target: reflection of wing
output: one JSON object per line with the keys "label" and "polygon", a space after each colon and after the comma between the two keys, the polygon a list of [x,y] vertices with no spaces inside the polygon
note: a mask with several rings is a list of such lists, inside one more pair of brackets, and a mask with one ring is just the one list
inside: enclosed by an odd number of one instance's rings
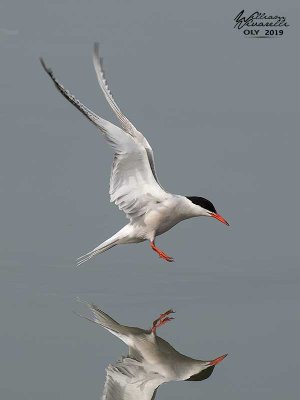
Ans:
{"label": "reflection of wing", "polygon": [[155,168],[153,151],[150,145],[147,140],[142,133],[138,131],[135,127],[121,111],[114,99],[108,85],[107,81],[105,77],[103,66],[103,60],[99,56],[99,44],[95,43],[94,47],[93,60],[95,70],[97,75],[98,81],[106,99],[114,112],[120,123],[123,129],[133,137],[135,138],[137,142],[141,144],[146,150],[152,172],[156,180],[159,184]]}
{"label": "reflection of wing", "polygon": [[151,209],[151,203],[157,203],[169,195],[160,187],[153,174],[146,149],[135,137],[109,122],[101,118],[86,107],[58,82],[51,69],[48,68],[41,58],[42,65],[60,93],[87,117],[102,133],[105,138],[114,149],[115,153],[110,182],[110,196],[112,201],[131,219],[145,214],[150,207]]}
{"label": "reflection of wing", "polygon": [[163,377],[157,373],[147,371],[143,364],[133,359],[126,357],[114,364],[107,367],[107,374],[102,397],[102,400],[154,400],[157,388],[165,381]]}

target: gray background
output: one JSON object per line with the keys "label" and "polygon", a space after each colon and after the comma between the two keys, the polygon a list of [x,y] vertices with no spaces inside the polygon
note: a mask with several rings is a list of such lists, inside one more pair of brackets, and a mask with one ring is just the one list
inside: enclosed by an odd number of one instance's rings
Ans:
{"label": "gray background", "polygon": [[[215,371],[210,379],[201,383],[170,383],[158,391],[159,399],[297,399],[299,394],[300,334],[299,211],[299,51],[300,7],[298,1],[237,1],[111,0],[103,1],[33,0],[15,2],[3,0],[0,7],[1,91],[0,95],[1,129],[0,165],[1,172],[0,293],[1,331],[0,396],[6,400],[98,399],[102,389],[105,365],[127,352],[124,345],[104,330],[77,317],[72,311],[80,309],[75,296],[94,302],[121,322],[147,327],[159,313],[170,307],[177,311],[176,321],[161,329],[160,334],[185,354],[206,359],[228,352],[229,356]],[[89,250],[117,231],[126,221],[122,213],[109,203],[108,186],[112,153],[95,128],[57,92],[39,64],[38,57],[42,55],[62,82],[89,107],[107,119],[115,120],[98,86],[91,59],[92,43],[100,40],[110,86],[121,108],[150,141],[155,153],[160,180],[167,189],[176,193],[209,197],[231,225],[230,229],[206,218],[183,222],[158,240],[158,245],[177,260],[172,264],[162,263],[146,243],[115,248],[77,269],[73,267],[76,257]],[[258,10],[286,16],[290,25],[281,39],[252,40],[233,29],[233,18],[244,7],[248,13]],[[18,34],[8,33],[2,29],[18,30]]]}

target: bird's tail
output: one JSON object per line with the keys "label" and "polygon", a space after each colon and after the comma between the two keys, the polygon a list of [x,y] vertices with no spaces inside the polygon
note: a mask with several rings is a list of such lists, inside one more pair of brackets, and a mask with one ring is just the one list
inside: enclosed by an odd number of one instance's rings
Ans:
{"label": "bird's tail", "polygon": [[102,253],[117,245],[119,243],[120,239],[119,235],[117,234],[116,234],[89,252],[81,256],[77,259],[77,266],[79,266],[98,254]]}
{"label": "bird's tail", "polygon": [[130,328],[120,324],[116,321],[94,304],[87,303],[82,301],[78,298],[77,300],[85,304],[92,313],[92,317],[90,318],[75,312],[75,314],[81,317],[86,319],[91,322],[98,324],[126,343],[127,341],[128,332]]}

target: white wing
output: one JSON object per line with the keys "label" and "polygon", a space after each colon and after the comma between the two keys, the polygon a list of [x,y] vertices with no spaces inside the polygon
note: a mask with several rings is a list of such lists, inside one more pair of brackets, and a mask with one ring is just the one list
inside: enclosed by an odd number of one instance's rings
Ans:
{"label": "white wing", "polygon": [[162,376],[157,373],[147,371],[143,364],[133,359],[126,357],[114,364],[107,367],[107,371],[106,380],[102,397],[102,400],[154,400],[156,392],[156,390],[165,380]]}
{"label": "white wing", "polygon": [[159,202],[169,196],[160,186],[153,175],[146,149],[134,136],[100,117],[86,107],[58,82],[51,69],[46,66],[45,62],[41,59],[42,66],[50,77],[61,94],[86,116],[102,133],[105,138],[113,148],[115,152],[110,181],[110,197],[120,209],[124,211],[128,218],[133,219],[146,213],[153,203]]}
{"label": "white wing", "polygon": [[154,158],[153,151],[150,145],[147,140],[142,133],[138,131],[135,127],[121,111],[114,99],[108,85],[105,75],[103,67],[103,59],[99,55],[99,43],[94,43],[93,61],[94,67],[97,75],[98,81],[106,99],[114,112],[120,123],[124,131],[125,131],[135,138],[137,142],[141,144],[146,150],[152,172],[156,180],[159,184],[161,186],[158,180],[155,168]]}

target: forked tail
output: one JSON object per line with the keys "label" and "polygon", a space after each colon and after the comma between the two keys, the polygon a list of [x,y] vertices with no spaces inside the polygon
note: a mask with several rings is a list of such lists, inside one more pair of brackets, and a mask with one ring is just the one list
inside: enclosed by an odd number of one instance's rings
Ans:
{"label": "forked tail", "polygon": [[94,304],[92,304],[82,301],[78,298],[77,300],[82,303],[86,305],[92,314],[91,318],[80,314],[75,312],[75,314],[86,319],[91,322],[98,324],[120,339],[126,343],[128,342],[127,336],[132,328],[121,325],[107,314],[102,311],[99,307]]}
{"label": "forked tail", "polygon": [[77,259],[77,266],[79,266],[98,254],[102,253],[117,245],[119,243],[120,239],[116,234],[109,239],[104,242],[89,252],[81,256]]}

